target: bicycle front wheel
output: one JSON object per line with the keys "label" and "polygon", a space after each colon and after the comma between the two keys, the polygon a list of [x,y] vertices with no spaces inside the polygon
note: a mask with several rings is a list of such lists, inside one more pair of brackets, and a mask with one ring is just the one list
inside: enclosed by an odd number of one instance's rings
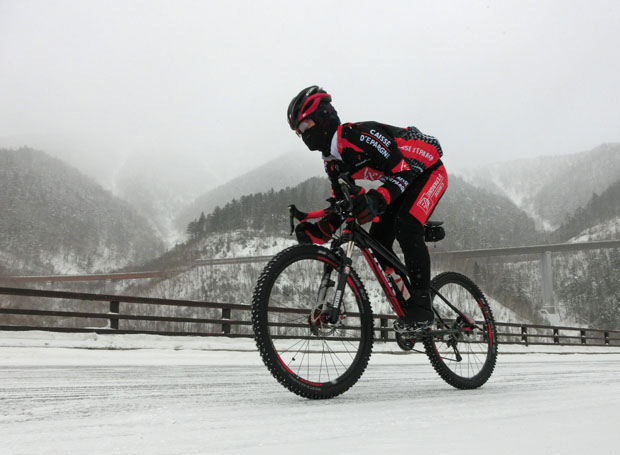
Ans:
{"label": "bicycle front wheel", "polygon": [[346,391],[360,378],[370,359],[373,340],[373,321],[371,307],[365,290],[357,274],[352,269],[344,292],[342,306],[337,323],[330,323],[326,316],[329,303],[333,301],[339,276],[340,260],[332,251],[313,245],[297,245],[284,250],[270,261],[259,278],[253,295],[252,320],[257,345],[265,364],[275,378],[289,390],[303,397],[317,399],[334,397]]}
{"label": "bicycle front wheel", "polygon": [[424,339],[425,350],[436,372],[449,384],[460,389],[473,389],[481,386],[489,379],[495,367],[497,355],[497,340],[495,322],[487,300],[476,284],[464,275],[453,272],[445,272],[432,279],[433,306],[436,316],[436,320],[434,330],[445,333]]}

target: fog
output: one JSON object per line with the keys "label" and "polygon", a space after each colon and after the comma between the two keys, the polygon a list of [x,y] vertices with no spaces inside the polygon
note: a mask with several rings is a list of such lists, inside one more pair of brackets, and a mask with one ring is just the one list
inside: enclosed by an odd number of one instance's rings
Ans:
{"label": "fog", "polygon": [[173,173],[178,162],[205,167],[218,182],[230,179],[284,153],[310,153],[288,127],[284,115],[290,99],[303,87],[318,83],[331,93],[343,121],[375,120],[398,125],[415,125],[440,139],[448,167],[472,167],[485,162],[589,150],[602,143],[620,141],[620,3],[613,1],[478,1],[456,2],[416,1],[325,1],[303,2],[275,1],[111,1],[107,2],[0,0],[0,146],[30,145],[54,153],[107,183],[119,166],[138,157],[157,156]]}

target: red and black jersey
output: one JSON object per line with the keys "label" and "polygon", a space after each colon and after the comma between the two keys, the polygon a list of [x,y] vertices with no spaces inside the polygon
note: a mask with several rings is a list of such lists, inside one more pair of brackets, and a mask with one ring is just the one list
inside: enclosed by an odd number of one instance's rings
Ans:
{"label": "red and black jersey", "polygon": [[418,176],[431,168],[435,169],[441,165],[442,150],[437,138],[421,133],[416,127],[401,128],[376,122],[359,122],[340,125],[331,143],[331,155],[324,157],[326,171],[332,183],[332,187],[337,196],[341,197],[339,186],[336,182],[339,175],[344,173],[354,179],[379,180],[384,184],[377,189],[385,199],[388,205],[404,192],[407,188]]}

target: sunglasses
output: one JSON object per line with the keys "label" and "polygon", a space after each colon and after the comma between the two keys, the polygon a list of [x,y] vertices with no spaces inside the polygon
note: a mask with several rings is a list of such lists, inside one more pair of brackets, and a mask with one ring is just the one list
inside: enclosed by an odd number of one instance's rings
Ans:
{"label": "sunglasses", "polygon": [[306,119],[299,124],[297,129],[296,130],[296,134],[301,137],[302,134],[313,125],[312,121],[310,119]]}

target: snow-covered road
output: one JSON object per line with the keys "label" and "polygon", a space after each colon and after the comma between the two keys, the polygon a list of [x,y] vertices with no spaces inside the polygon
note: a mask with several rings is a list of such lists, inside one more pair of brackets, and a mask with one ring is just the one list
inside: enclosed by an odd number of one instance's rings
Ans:
{"label": "snow-covered road", "polygon": [[497,369],[487,385],[476,391],[457,391],[446,384],[435,374],[424,355],[373,354],[368,370],[357,384],[343,396],[329,401],[308,401],[291,394],[272,379],[255,352],[148,349],[114,351],[18,346],[0,348],[0,454],[209,454],[232,453],[412,453],[425,451],[436,454],[451,453],[543,454],[616,453],[620,440],[620,353],[559,355],[555,354],[500,355]]}

